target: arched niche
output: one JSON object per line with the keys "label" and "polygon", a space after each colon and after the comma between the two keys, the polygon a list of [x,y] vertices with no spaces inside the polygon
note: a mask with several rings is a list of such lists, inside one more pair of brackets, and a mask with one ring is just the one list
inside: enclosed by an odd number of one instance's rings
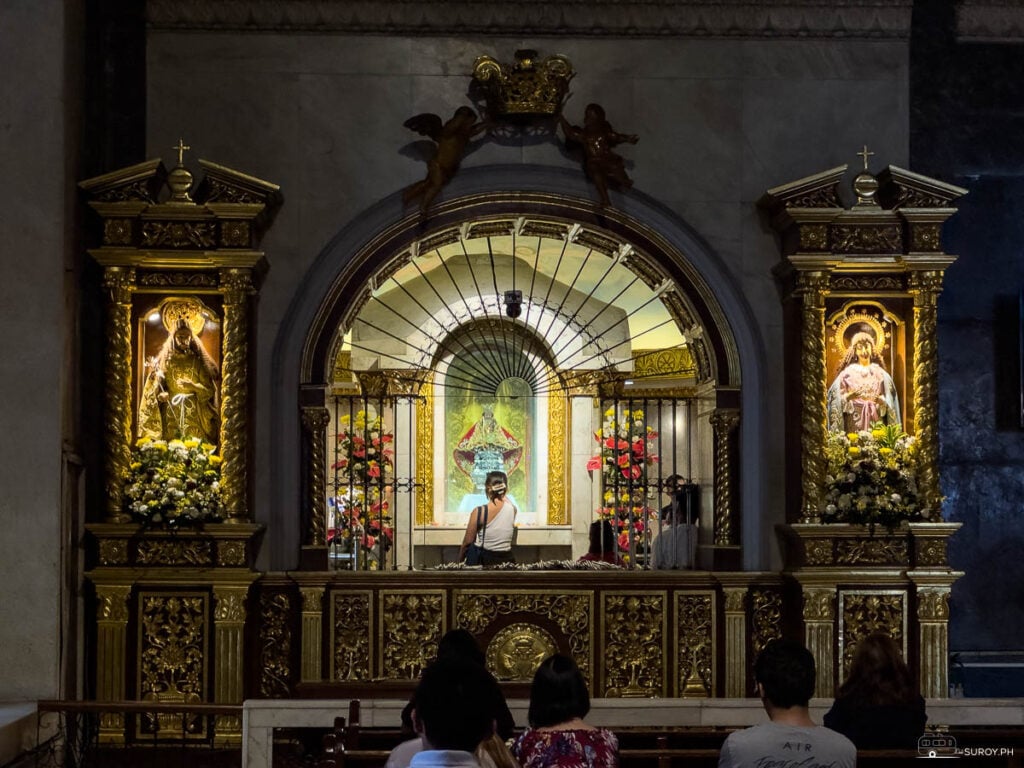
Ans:
{"label": "arched niche", "polygon": [[446,201],[436,206],[424,222],[412,216],[394,220],[401,206],[395,195],[353,220],[321,253],[292,303],[276,343],[273,364],[276,387],[271,394],[274,441],[271,446],[272,527],[281,533],[270,537],[272,567],[290,567],[300,546],[300,526],[294,515],[295,499],[301,497],[300,430],[294,404],[322,406],[331,378],[339,343],[338,329],[349,327],[391,263],[401,264],[404,255],[431,246],[432,236],[444,240],[447,232],[473,226],[473,222],[525,219],[577,228],[613,258],[622,247],[633,257],[631,268],[653,288],[665,281],[686,301],[669,302],[676,324],[699,335],[704,355],[699,365],[700,377],[718,391],[720,409],[743,414],[742,429],[738,430],[738,462],[744,466],[739,479],[738,539],[745,569],[762,568],[766,560],[760,521],[764,480],[757,457],[763,452],[764,435],[759,400],[764,367],[763,348],[747,304],[727,270],[705,244],[668,210],[635,191],[613,209],[597,210],[577,177],[555,169],[516,166],[466,171],[449,186]]}

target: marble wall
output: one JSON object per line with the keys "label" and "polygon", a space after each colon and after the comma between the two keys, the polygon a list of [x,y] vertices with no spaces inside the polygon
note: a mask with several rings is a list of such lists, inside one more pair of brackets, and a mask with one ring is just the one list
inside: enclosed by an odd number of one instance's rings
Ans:
{"label": "marble wall", "polygon": [[[424,110],[446,116],[466,103],[472,63],[483,52],[509,62],[518,47],[568,55],[578,73],[565,114],[577,123],[587,102],[601,102],[616,129],[641,135],[638,145],[625,147],[636,192],[695,233],[747,306],[749,325],[765,362],[782,359],[781,304],[771,271],[779,252],[754,203],[766,189],[844,163],[857,164],[856,152],[866,141],[875,152],[875,167],[907,164],[908,53],[905,41],[826,40],[652,39],[433,37],[199,33],[155,27],[148,35],[147,154],[173,161],[172,147],[182,135],[200,156],[280,184],[286,201],[264,245],[272,268],[261,293],[258,320],[256,399],[256,519],[271,523],[266,566],[278,569],[294,566],[294,524],[275,514],[296,505],[297,481],[270,453],[275,381],[281,380],[282,338],[294,344],[292,302],[333,239],[371,214],[393,222],[403,214],[396,193],[423,175],[425,165],[412,146],[420,137],[401,126],[405,119]],[[750,492],[768,531],[782,509],[781,437],[783,433],[781,366],[766,363],[764,379],[751,385],[764,390],[765,438],[745,459],[762,463],[768,482]],[[582,173],[557,140],[486,142],[464,159],[464,172],[481,173],[511,165]],[[770,536],[747,565],[777,568],[780,558]],[[289,392],[281,402],[286,409],[295,401]]]}

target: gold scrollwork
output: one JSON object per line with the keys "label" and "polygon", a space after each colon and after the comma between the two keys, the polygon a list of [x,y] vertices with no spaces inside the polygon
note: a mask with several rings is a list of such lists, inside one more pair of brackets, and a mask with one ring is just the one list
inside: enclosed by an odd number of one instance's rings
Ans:
{"label": "gold scrollwork", "polygon": [[696,375],[696,365],[690,347],[683,347],[661,350],[635,350],[632,357],[633,367],[634,378],[679,377],[691,377]]}
{"label": "gold scrollwork", "polygon": [[[207,662],[205,650],[208,644],[206,620],[208,609],[208,596],[204,593],[161,594],[145,593],[140,595],[139,662],[139,691],[143,700],[176,703],[190,703],[203,701],[206,686]],[[182,715],[141,716],[143,732],[179,732],[183,731]],[[191,735],[202,731],[202,717],[187,717],[183,729]]]}
{"label": "gold scrollwork", "polygon": [[242,541],[217,541],[217,559],[219,564],[223,566],[244,566],[246,563],[246,543]]}
{"label": "gold scrollwork", "polygon": [[129,520],[123,509],[123,485],[129,471],[130,457],[132,412],[131,373],[132,367],[131,324],[131,299],[135,278],[135,268],[106,267],[103,286],[110,292],[106,323],[106,339],[105,368],[106,384],[104,441],[107,464],[105,482],[106,522],[125,522]]}
{"label": "gold scrollwork", "polygon": [[829,621],[835,618],[835,600],[836,594],[833,589],[824,589],[808,588],[803,590],[803,618],[807,621]]}
{"label": "gold scrollwork", "polygon": [[211,222],[148,221],[142,225],[142,242],[144,247],[199,248],[212,248],[216,245],[215,225]]}
{"label": "gold scrollwork", "polygon": [[499,680],[531,680],[540,664],[546,658],[558,651],[558,646],[551,634],[539,626],[518,621],[497,632],[488,645],[486,653],[487,666]]}
{"label": "gold scrollwork", "polygon": [[139,272],[139,284],[148,287],[181,288],[215,288],[218,284],[218,278],[216,274],[205,272],[190,272],[178,271],[172,272],[161,271],[157,272]]}
{"label": "gold scrollwork", "polygon": [[824,483],[825,472],[824,459],[824,442],[826,419],[825,397],[825,355],[824,296],[828,288],[828,275],[820,272],[801,272],[798,277],[798,291],[802,301],[801,312],[801,423],[802,467],[801,478],[802,496],[800,514],[804,522],[818,522],[820,493]]}
{"label": "gold scrollwork", "polygon": [[603,615],[605,674],[603,696],[608,697],[664,697],[665,665],[666,593],[655,593],[604,593]]}
{"label": "gold scrollwork", "polygon": [[419,437],[416,448],[416,483],[420,491],[417,497],[416,525],[429,525],[433,520],[433,474],[432,469],[434,437],[433,430],[434,400],[433,383],[429,380],[421,388],[421,395],[416,411],[417,433]]}
{"label": "gold scrollwork", "polygon": [[839,649],[843,678],[847,674],[857,645],[862,639],[873,633],[880,632],[890,635],[893,639],[905,646],[904,630],[906,594],[902,592],[890,591],[881,592],[877,591],[844,591],[840,594],[841,610],[841,630],[839,640]]}
{"label": "gold scrollwork", "polygon": [[904,290],[904,285],[900,276],[857,276],[834,274],[831,279],[831,288],[835,291],[860,291],[864,292],[895,291]]}
{"label": "gold scrollwork", "polygon": [[844,565],[908,565],[908,547],[906,539],[874,538],[859,538],[861,539],[840,540],[836,542],[836,563]]}
{"label": "gold scrollwork", "polygon": [[381,630],[380,634],[381,652],[381,669],[395,676],[401,676],[407,679],[415,679],[435,654],[437,645],[445,626],[445,593],[438,591],[396,592],[381,592]]}
{"label": "gold scrollwork", "polygon": [[99,621],[120,622],[128,622],[128,600],[131,590],[130,586],[98,586],[96,590],[98,602],[97,611],[97,617]]}
{"label": "gold scrollwork", "polygon": [[726,613],[744,613],[746,609],[747,599],[747,593],[746,588],[727,588],[723,589],[724,603],[724,609]]}
{"label": "gold scrollwork", "polygon": [[563,525],[568,523],[566,506],[566,490],[567,482],[565,462],[568,443],[566,434],[567,420],[567,399],[562,391],[552,390],[548,396],[549,409],[548,494],[548,525]]}
{"label": "gold scrollwork", "polygon": [[220,285],[224,296],[223,315],[223,353],[221,399],[221,454],[223,459],[221,467],[221,483],[222,495],[228,515],[228,522],[240,522],[248,519],[247,492],[248,379],[248,336],[249,324],[248,301],[254,289],[250,270],[233,268],[220,271]]}
{"label": "gold scrollwork", "polygon": [[557,625],[567,639],[570,653],[587,681],[591,683],[591,641],[593,606],[593,595],[589,592],[576,591],[560,593],[542,592],[525,592],[498,594],[493,592],[457,591],[455,595],[455,616],[456,626],[465,628],[475,634],[480,634],[499,616],[517,615],[524,614],[541,616]]}
{"label": "gold scrollwork", "polygon": [[754,588],[750,589],[751,601],[751,647],[754,659],[761,652],[769,641],[782,636],[782,596],[780,590],[765,588]]}
{"label": "gold scrollwork", "polygon": [[919,486],[924,503],[926,517],[941,518],[941,494],[938,483],[938,415],[937,301],[942,281],[942,272],[916,272],[912,275],[910,288],[914,298],[914,383],[915,424],[920,468]]}
{"label": "gold scrollwork", "polygon": [[290,682],[292,675],[290,663],[292,636],[290,621],[291,605],[287,593],[261,593],[260,602],[259,641],[260,647],[260,695],[267,698],[287,698],[290,694]]}
{"label": "gold scrollwork", "polygon": [[213,564],[213,559],[211,542],[202,540],[191,540],[177,541],[143,540],[138,542],[136,553],[136,560],[139,565],[188,565],[207,566]]}
{"label": "gold scrollwork", "polygon": [[837,224],[832,226],[831,233],[833,246],[832,250],[839,253],[866,253],[889,252],[902,252],[902,240],[899,225],[845,225]]}
{"label": "gold scrollwork", "polygon": [[919,588],[916,595],[917,603],[917,614],[919,619],[925,621],[946,621],[949,617],[949,611],[948,602],[950,594],[949,588]]}
{"label": "gold scrollwork", "polygon": [[128,551],[127,540],[123,539],[101,539],[99,542],[99,561],[101,565],[120,565],[127,564]]}
{"label": "gold scrollwork", "polygon": [[370,638],[370,628],[372,624],[372,594],[369,590],[358,592],[331,592],[333,643],[331,678],[337,680],[363,680],[372,678],[372,664]]}
{"label": "gold scrollwork", "polygon": [[220,623],[237,623],[244,622],[246,615],[246,600],[248,588],[243,587],[233,587],[229,588],[214,588],[214,621]]}
{"label": "gold scrollwork", "polygon": [[714,686],[714,646],[713,597],[712,593],[700,594],[676,593],[676,614],[677,636],[676,648],[678,673],[677,682],[679,694],[684,697],[703,697],[711,694]]}

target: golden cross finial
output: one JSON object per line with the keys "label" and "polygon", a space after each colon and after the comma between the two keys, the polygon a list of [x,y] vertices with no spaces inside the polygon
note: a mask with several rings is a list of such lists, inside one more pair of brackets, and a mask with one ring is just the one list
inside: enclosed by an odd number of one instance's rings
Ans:
{"label": "golden cross finial", "polygon": [[178,164],[180,167],[183,163],[183,155],[184,151],[192,149],[189,145],[184,145],[182,138],[179,138],[179,144],[171,148],[178,150]]}
{"label": "golden cross finial", "polygon": [[874,152],[869,152],[867,147],[865,143],[861,152],[855,153],[863,158],[864,168],[865,173],[868,169],[868,157],[874,155]]}

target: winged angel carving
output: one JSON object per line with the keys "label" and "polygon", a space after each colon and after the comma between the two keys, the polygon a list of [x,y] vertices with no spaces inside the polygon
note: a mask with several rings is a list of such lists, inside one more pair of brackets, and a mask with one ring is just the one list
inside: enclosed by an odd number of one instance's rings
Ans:
{"label": "winged angel carving", "polygon": [[403,204],[421,198],[420,205],[421,215],[425,213],[442,188],[453,178],[465,153],[470,140],[489,127],[490,123],[477,120],[477,115],[471,108],[463,106],[458,108],[450,119],[443,123],[440,116],[430,113],[419,114],[405,121],[404,126],[430,138],[435,142],[434,152],[427,164],[427,174],[425,178],[407,187],[403,193]]}

